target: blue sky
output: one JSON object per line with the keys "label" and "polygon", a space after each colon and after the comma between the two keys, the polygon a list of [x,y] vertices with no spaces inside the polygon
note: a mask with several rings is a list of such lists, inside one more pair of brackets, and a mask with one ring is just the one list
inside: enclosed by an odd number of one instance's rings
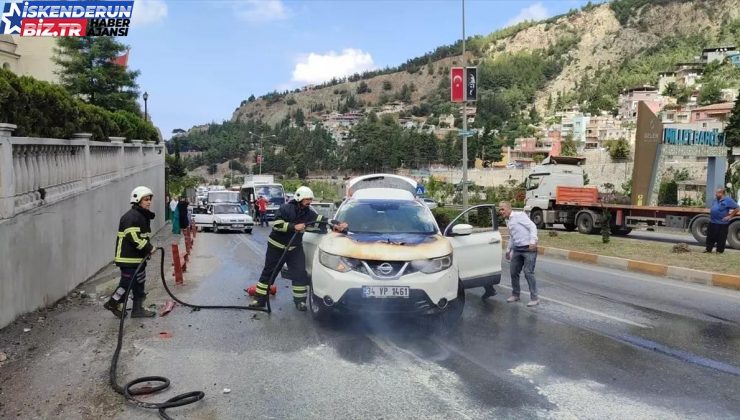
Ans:
{"label": "blue sky", "polygon": [[[235,108],[251,94],[258,96],[271,91],[290,89],[330,79],[336,72],[349,74],[375,68],[398,65],[410,58],[422,55],[441,45],[450,44],[461,37],[461,0],[302,0],[135,0],[130,36],[119,39],[132,47],[128,67],[142,71],[138,81],[142,92],[149,92],[148,109],[154,123],[160,127],[166,139],[174,128],[188,129],[194,125],[230,119]],[[547,18],[581,6],[588,1],[574,0],[528,1],[466,0],[466,35],[487,34],[518,21]]]}

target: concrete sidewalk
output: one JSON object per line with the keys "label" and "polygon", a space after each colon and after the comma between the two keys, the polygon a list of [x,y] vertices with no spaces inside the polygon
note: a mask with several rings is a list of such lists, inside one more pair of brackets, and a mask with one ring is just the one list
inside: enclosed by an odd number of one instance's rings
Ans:
{"label": "concrete sidewalk", "polygon": [[[635,272],[687,282],[731,289],[740,290],[740,275],[733,275],[703,271],[642,261],[601,255],[576,251],[540,246],[537,254],[554,258],[597,265],[619,270]],[[505,235],[503,245],[505,250],[508,241]]]}

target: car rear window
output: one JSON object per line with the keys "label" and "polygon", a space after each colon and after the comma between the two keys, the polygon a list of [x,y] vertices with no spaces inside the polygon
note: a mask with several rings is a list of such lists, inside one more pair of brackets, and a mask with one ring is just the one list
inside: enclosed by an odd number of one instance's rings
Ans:
{"label": "car rear window", "polygon": [[437,233],[437,227],[434,219],[426,207],[415,201],[358,200],[346,203],[338,212],[336,218],[341,221],[348,223],[350,231],[357,233],[408,233],[431,234]]}

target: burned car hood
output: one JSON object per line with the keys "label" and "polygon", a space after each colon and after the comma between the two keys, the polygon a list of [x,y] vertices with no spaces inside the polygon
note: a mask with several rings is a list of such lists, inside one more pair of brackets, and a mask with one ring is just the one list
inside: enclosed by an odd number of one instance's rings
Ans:
{"label": "burned car hood", "polygon": [[320,249],[331,254],[365,260],[400,261],[435,258],[451,254],[452,248],[448,240],[439,234],[430,235],[420,234],[394,234],[356,233],[346,234],[331,233],[321,241]]}

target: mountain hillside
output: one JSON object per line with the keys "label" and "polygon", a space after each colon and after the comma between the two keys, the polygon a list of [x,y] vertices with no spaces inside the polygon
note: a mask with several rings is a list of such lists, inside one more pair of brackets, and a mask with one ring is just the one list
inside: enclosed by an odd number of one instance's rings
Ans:
{"label": "mountain hillside", "polygon": [[[468,62],[481,66],[480,71],[491,70],[495,74],[497,65],[504,63],[516,65],[518,59],[538,52],[553,62],[547,64],[547,78],[529,86],[535,97],[530,99],[526,89],[519,102],[529,107],[533,101],[539,114],[547,114],[554,106],[555,98],[561,97],[560,106],[589,101],[598,109],[615,107],[618,91],[632,84],[656,83],[659,71],[669,70],[676,62],[691,61],[701,53],[701,48],[740,42],[740,0],[654,0],[617,0],[611,3],[591,6],[537,23],[525,23],[484,36],[473,37],[468,42]],[[427,56],[411,60],[404,70],[359,80],[360,74],[342,83],[290,92],[275,92],[253,100],[246,100],[233,112],[232,121],[260,120],[270,125],[277,124],[300,108],[306,116],[317,110],[338,110],[349,101],[350,108],[361,109],[379,105],[395,99],[414,105],[425,103],[442,103],[449,97],[448,78],[449,67],[460,63],[461,56],[453,54],[460,49],[458,44],[441,48]],[[511,86],[496,85],[498,79],[486,84],[480,81],[479,99]],[[510,91],[508,97],[520,98],[519,93]],[[411,94],[401,92],[404,84]],[[440,51],[448,55],[440,58]],[[359,86],[364,83],[368,89]]]}

